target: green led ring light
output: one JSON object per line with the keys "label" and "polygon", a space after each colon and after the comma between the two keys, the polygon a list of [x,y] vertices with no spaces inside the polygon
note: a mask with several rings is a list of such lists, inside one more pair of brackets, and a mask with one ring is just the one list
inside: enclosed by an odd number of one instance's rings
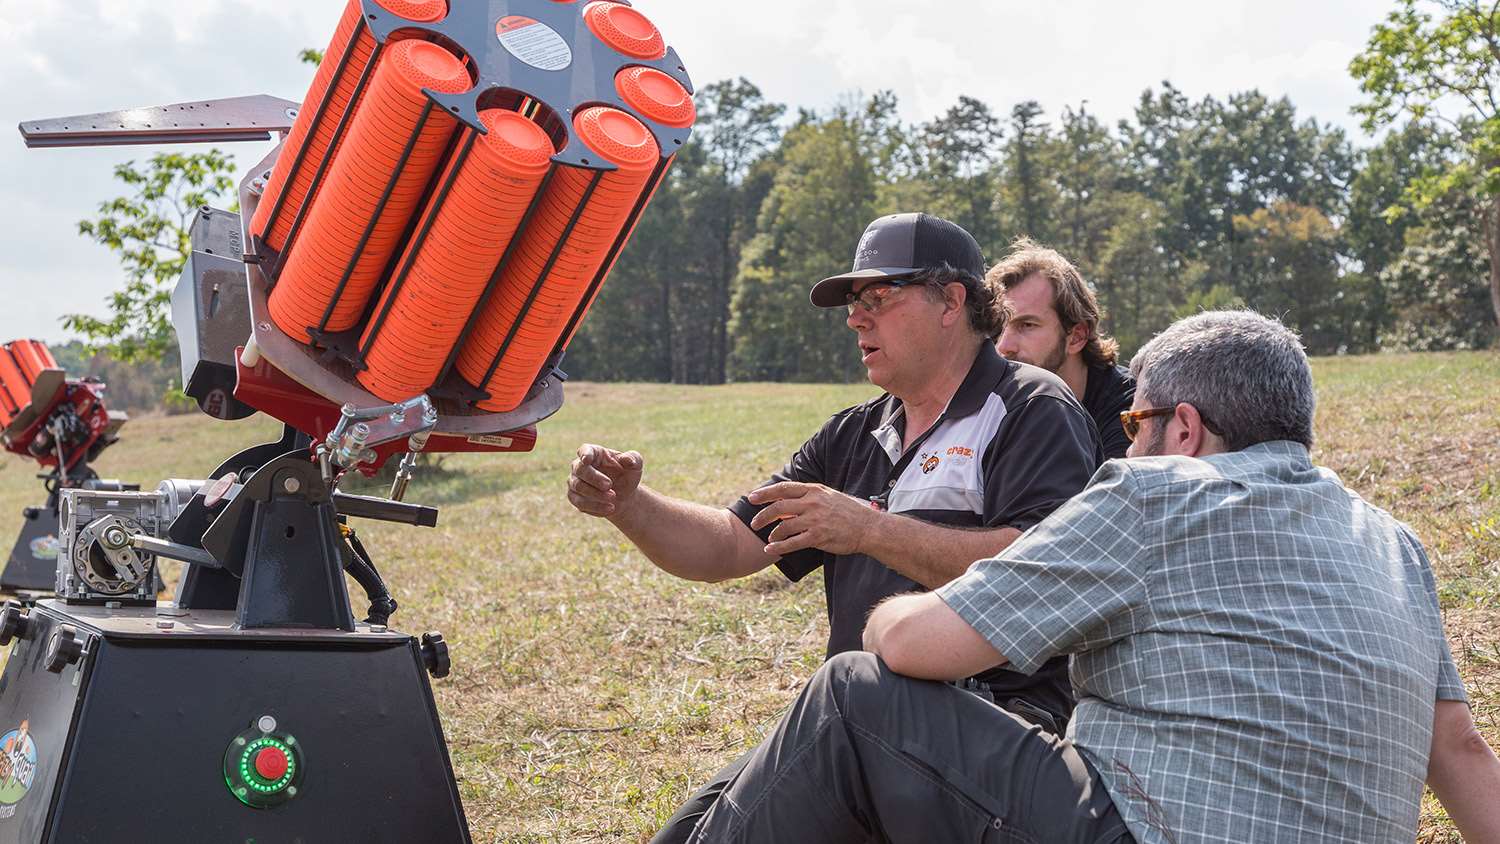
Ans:
{"label": "green led ring light", "polygon": [[[225,753],[223,770],[226,785],[233,796],[242,803],[253,808],[267,808],[282,804],[297,796],[303,770],[301,746],[293,736],[287,733],[267,732],[257,725],[234,737]],[[279,767],[278,762],[285,766],[278,776],[263,774],[257,764],[260,754],[269,752],[280,756],[267,764],[273,769]]]}

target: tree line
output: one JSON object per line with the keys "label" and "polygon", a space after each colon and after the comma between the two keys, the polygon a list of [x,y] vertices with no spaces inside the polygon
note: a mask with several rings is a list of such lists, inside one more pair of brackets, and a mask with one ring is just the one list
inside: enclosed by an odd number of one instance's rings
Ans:
{"label": "tree line", "polygon": [[1457,189],[1426,203],[1412,197],[1413,183],[1459,165],[1464,154],[1457,133],[1420,121],[1397,126],[1373,147],[1357,148],[1340,129],[1298,116],[1292,102],[1252,91],[1192,101],[1169,82],[1142,94],[1131,118],[1109,127],[1082,105],[1049,117],[1035,101],[1021,102],[1006,113],[966,96],[930,122],[903,124],[891,92],[790,118],[746,79],[711,83],[698,92],[699,124],[647,211],[569,353],[566,369],[582,378],[718,383],[730,380],[849,380],[863,375],[840,310],[818,311],[806,301],[811,282],[847,267],[863,226],[881,214],[920,210],[952,219],[975,235],[991,261],[1023,234],[1053,246],[1076,262],[1106,310],[1106,327],[1129,353],[1178,316],[1203,308],[1240,305],[1283,316],[1315,354],[1488,346],[1495,341],[1480,195]]}
{"label": "tree line", "polygon": [[745,78],[715,82],[696,92],[699,120],[569,352],[566,368],[580,378],[705,383],[745,380],[845,381],[863,375],[840,312],[814,310],[806,300],[810,283],[848,265],[863,225],[881,214],[922,210],[952,219],[973,233],[993,261],[1020,235],[1054,246],[1076,262],[1106,308],[1106,326],[1128,354],[1175,318],[1204,308],[1242,305],[1280,316],[1298,329],[1313,354],[1487,347],[1496,343],[1500,316],[1500,98],[1500,18],[1473,0],[1400,0],[1349,67],[1368,98],[1356,109],[1379,141],[1360,147],[1337,127],[1298,115],[1292,102],[1253,90],[1194,100],[1167,81],[1140,94],[1131,117],[1109,126],[1083,104],[1050,115],[1034,100],[1003,111],[967,95],[929,122],[904,123],[890,91],[792,115]]}
{"label": "tree line", "polygon": [[[694,94],[699,118],[570,348],[564,367],[574,378],[702,383],[755,380],[842,381],[864,375],[840,310],[815,310],[806,299],[812,282],[847,267],[864,225],[884,213],[927,210],[972,231],[992,262],[1020,235],[1054,246],[1076,262],[1106,310],[1105,326],[1128,354],[1177,317],[1210,307],[1245,306],[1279,316],[1299,330],[1312,354],[1490,347],[1500,333],[1500,13],[1476,0],[1398,0],[1349,67],[1366,97],[1356,109],[1374,140],[1356,144],[1340,128],[1298,114],[1292,102],[1253,90],[1194,99],[1167,81],[1141,93],[1130,117],[1109,125],[1081,104],[1050,115],[1034,100],[1002,110],[966,95],[928,122],[903,122],[894,93],[847,97],[828,109],[790,111],[743,78],[714,82]],[[72,314],[66,326],[125,362],[159,357],[172,346],[165,300],[188,248],[185,224],[199,204],[232,200],[232,161],[217,150],[204,154],[159,154],[145,167],[123,164],[116,174],[134,193],[101,204],[98,219],[81,221],[80,232],[118,253],[127,276],[104,318]]]}

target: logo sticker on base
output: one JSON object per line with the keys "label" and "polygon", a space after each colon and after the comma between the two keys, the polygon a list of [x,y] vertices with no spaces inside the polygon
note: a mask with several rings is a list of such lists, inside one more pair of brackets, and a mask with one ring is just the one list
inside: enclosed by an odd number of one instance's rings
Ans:
{"label": "logo sticker on base", "polygon": [[42,560],[55,560],[59,557],[60,549],[60,543],[56,536],[48,535],[33,539],[29,544],[30,552],[35,559]]}
{"label": "logo sticker on base", "polygon": [[29,791],[33,782],[37,765],[37,748],[29,732],[29,721],[23,720],[19,727],[0,736],[0,819],[12,817],[16,811],[16,805]]}

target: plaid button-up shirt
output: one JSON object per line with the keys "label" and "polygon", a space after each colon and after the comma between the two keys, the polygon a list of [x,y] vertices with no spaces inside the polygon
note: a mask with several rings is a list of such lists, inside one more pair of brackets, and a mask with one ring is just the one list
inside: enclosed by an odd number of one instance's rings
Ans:
{"label": "plaid button-up shirt", "polygon": [[1068,735],[1093,764],[1130,829],[1141,844],[1286,841],[1411,841],[1417,826],[1436,699],[1466,699],[1442,630],[1432,572],[1411,530],[1345,488],[1333,472],[1315,467],[1301,444],[1274,442],[1204,459],[1171,457],[1108,461],[1085,490],[993,559],[979,561],[937,593],[1020,670],[1029,671],[1058,653],[1073,654],[1071,676],[1079,701]]}

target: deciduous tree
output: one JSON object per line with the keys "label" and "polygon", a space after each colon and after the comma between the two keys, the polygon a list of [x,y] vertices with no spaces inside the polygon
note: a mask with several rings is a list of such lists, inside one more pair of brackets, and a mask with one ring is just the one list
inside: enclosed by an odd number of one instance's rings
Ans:
{"label": "deciduous tree", "polygon": [[731,371],[734,380],[848,381],[861,374],[857,351],[841,309],[816,309],[807,301],[811,283],[848,266],[861,231],[874,215],[875,175],[861,145],[859,126],[847,111],[824,118],[807,116],[787,134],[773,185],[762,206],[755,238],[748,244],[735,285],[730,328],[733,344]]}
{"label": "deciduous tree", "polygon": [[190,226],[201,206],[223,203],[232,196],[234,166],[230,157],[215,149],[202,153],[158,153],[143,168],[132,161],[115,167],[115,175],[132,193],[100,203],[98,217],[78,222],[78,232],[117,253],[126,277],[122,286],[108,298],[108,316],[102,318],[87,314],[70,314],[64,318],[65,327],[82,335],[93,347],[107,349],[116,360],[131,361],[160,357],[174,341],[169,315],[170,294],[191,249]]}
{"label": "deciduous tree", "polygon": [[1372,33],[1364,51],[1351,62],[1350,69],[1369,99],[1358,107],[1368,129],[1375,130],[1406,119],[1435,122],[1447,126],[1463,140],[1466,155],[1459,165],[1415,181],[1411,190],[1418,204],[1429,203],[1455,192],[1466,191],[1481,199],[1476,209],[1480,215],[1489,262],[1489,295],[1495,325],[1500,328],[1500,90],[1500,14],[1494,4],[1473,0],[1398,0],[1397,7]]}

